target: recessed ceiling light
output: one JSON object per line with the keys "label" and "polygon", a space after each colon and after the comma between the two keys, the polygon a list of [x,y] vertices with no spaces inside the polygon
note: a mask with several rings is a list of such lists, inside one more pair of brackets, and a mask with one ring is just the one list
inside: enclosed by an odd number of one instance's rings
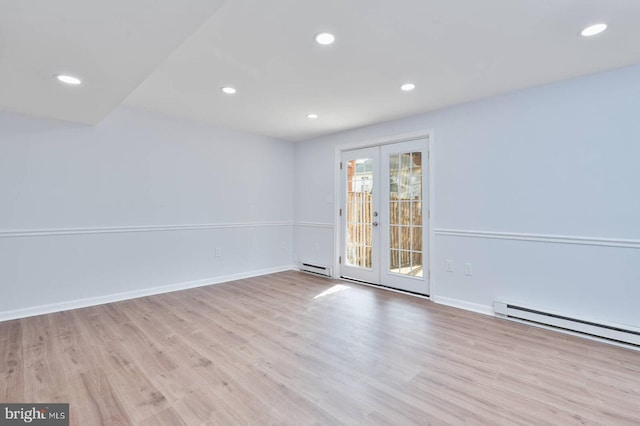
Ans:
{"label": "recessed ceiling light", "polygon": [[580,35],[584,37],[588,37],[596,35],[601,33],[607,29],[607,25],[603,23],[598,23],[585,28],[580,32]]}
{"label": "recessed ceiling light", "polygon": [[415,84],[411,83],[408,83],[404,84],[400,87],[402,91],[411,91],[415,89]]}
{"label": "recessed ceiling light", "polygon": [[222,87],[221,90],[223,93],[228,94],[234,94],[238,91],[235,88],[226,86],[228,87]]}
{"label": "recessed ceiling light", "polygon": [[316,119],[318,118],[318,114],[312,113],[311,113],[307,115],[307,118],[312,119]]}
{"label": "recessed ceiling light", "polygon": [[57,80],[66,84],[73,85],[79,85],[83,82],[78,78],[70,75],[64,75],[60,74],[62,75],[57,75],[55,76]]}
{"label": "recessed ceiling light", "polygon": [[316,42],[319,44],[324,45],[329,45],[335,42],[335,36],[332,34],[327,32],[318,33],[315,37]]}

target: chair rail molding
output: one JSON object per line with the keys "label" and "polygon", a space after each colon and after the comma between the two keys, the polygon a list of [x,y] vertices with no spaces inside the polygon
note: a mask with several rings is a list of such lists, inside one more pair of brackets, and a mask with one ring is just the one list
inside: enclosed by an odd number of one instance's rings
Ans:
{"label": "chair rail molding", "polygon": [[294,226],[294,221],[272,221],[269,222],[218,223],[196,224],[164,225],[129,226],[113,227],[89,227],[67,228],[28,229],[12,230],[0,230],[0,238],[36,237],[41,236],[49,236],[72,235],[125,233],[146,232],[185,231],[198,230],[236,228],[271,227],[279,227]]}
{"label": "chair rail molding", "polygon": [[322,228],[328,228],[332,229],[335,225],[332,223],[314,222],[310,222],[296,221],[294,224],[295,226],[300,227]]}
{"label": "chair rail molding", "polygon": [[468,238],[474,238],[497,239],[522,241],[582,245],[612,247],[625,248],[640,249],[640,240],[631,239],[609,238],[582,236],[574,236],[547,234],[521,233],[490,231],[470,230],[436,228],[433,233],[437,236],[444,236]]}

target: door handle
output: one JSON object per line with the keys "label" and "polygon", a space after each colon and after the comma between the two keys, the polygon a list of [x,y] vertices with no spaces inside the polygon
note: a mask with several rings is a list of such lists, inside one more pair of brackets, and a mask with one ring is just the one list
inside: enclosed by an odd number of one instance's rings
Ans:
{"label": "door handle", "polygon": [[371,224],[375,227],[379,226],[378,225],[378,222],[376,221],[375,221]]}

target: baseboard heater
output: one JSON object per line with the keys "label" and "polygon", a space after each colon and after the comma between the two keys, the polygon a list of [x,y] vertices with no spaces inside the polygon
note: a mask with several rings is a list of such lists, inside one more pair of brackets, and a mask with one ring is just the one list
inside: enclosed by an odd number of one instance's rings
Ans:
{"label": "baseboard heater", "polygon": [[494,312],[499,317],[515,319],[533,323],[571,331],[586,335],[593,336],[617,342],[640,346],[640,329],[634,330],[618,325],[599,323],[568,317],[535,309],[514,305],[504,302],[494,301]]}
{"label": "baseboard heater", "polygon": [[309,273],[325,277],[332,277],[332,270],[330,267],[303,262],[299,262],[298,265],[300,271]]}

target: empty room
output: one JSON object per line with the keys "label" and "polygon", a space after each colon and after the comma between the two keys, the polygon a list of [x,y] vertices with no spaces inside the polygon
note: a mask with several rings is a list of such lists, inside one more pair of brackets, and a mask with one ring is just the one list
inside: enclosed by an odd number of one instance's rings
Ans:
{"label": "empty room", "polygon": [[229,0],[49,1],[7,0],[0,3],[0,425],[459,425],[640,425],[640,42],[640,2],[633,0],[408,0],[386,1]]}

